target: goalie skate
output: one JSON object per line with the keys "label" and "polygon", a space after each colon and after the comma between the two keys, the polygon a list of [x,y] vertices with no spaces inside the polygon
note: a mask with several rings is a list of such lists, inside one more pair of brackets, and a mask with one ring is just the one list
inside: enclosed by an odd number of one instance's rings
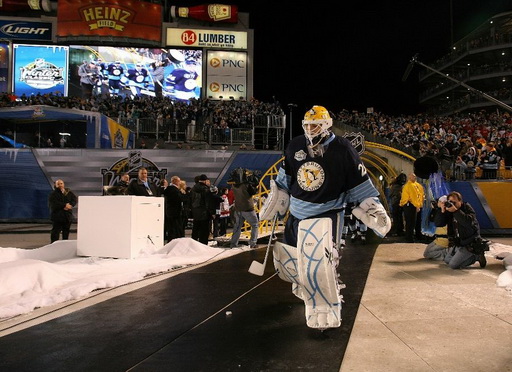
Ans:
{"label": "goalie skate", "polygon": [[322,329],[339,327],[341,323],[341,307],[342,297],[340,293],[340,284],[337,277],[335,256],[332,238],[332,221],[328,218],[320,218],[316,219],[307,219],[300,222],[298,232],[298,252],[297,269],[299,276],[299,283],[303,290],[303,295],[307,325],[312,328]]}

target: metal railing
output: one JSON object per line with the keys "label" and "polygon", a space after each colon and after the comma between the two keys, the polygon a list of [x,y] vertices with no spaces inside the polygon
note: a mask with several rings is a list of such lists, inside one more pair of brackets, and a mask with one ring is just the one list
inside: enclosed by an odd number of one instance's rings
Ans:
{"label": "metal railing", "polygon": [[[254,115],[250,124],[240,128],[222,128],[208,124],[208,120],[202,120],[198,121],[192,120],[174,119],[170,118],[166,119],[153,119],[149,118],[127,119],[119,118],[118,122],[134,132],[137,140],[142,136],[149,136],[159,139],[163,139],[172,142],[205,142],[211,145],[239,145],[254,146],[256,142],[260,141],[267,142],[271,139],[268,135],[261,139],[257,139],[255,135],[255,128],[259,129],[264,128],[271,129],[276,132],[275,137],[281,138],[284,133],[286,126],[286,115]],[[263,143],[262,147],[268,147],[269,143]]]}

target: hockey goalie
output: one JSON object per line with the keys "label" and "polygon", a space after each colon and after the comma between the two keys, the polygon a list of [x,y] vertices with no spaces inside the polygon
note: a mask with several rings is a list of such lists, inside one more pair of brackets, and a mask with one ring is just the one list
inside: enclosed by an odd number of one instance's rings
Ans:
{"label": "hockey goalie", "polygon": [[279,170],[276,179],[271,181],[271,189],[268,197],[260,212],[260,220],[271,219],[277,215],[284,216],[289,209],[289,213],[284,232],[284,243],[277,242],[273,248],[275,268],[280,278],[292,283],[292,292],[305,302],[306,322],[309,327],[321,329],[333,328],[341,326],[342,283],[338,279],[336,268],[340,256],[339,251],[344,213],[344,207],[348,202],[357,205],[351,213],[379,236],[384,237],[391,228],[391,222],[384,208],[378,199],[379,193],[372,183],[358,153],[347,139],[336,135],[332,131],[332,120],[327,110],[321,106],[313,106],[305,115],[302,124],[305,134],[293,138],[286,149],[284,163]]}

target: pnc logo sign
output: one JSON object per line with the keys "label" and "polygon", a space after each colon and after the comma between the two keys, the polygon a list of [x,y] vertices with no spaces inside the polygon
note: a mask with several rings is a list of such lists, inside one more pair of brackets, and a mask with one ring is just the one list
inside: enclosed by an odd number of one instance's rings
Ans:
{"label": "pnc logo sign", "polygon": [[245,92],[244,85],[242,84],[235,84],[225,83],[212,82],[209,86],[210,91],[215,93],[220,91],[225,92],[232,92],[241,93]]}
{"label": "pnc logo sign", "polygon": [[213,68],[217,68],[221,67],[226,68],[238,68],[243,69],[245,66],[245,61],[241,60],[226,59],[222,59],[215,57],[213,57],[209,62],[211,67]]}
{"label": "pnc logo sign", "polygon": [[220,66],[221,64],[221,60],[218,58],[215,57],[210,60],[210,66],[214,68],[216,68]]}

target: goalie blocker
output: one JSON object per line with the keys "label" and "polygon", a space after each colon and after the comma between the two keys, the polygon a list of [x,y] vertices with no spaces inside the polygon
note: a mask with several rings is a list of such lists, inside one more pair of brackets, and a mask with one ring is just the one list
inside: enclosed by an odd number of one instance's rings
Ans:
{"label": "goalie blocker", "polygon": [[270,192],[266,200],[259,213],[259,220],[269,220],[273,219],[276,214],[281,218],[285,215],[289,207],[289,195],[286,191],[279,188],[274,180],[270,180]]}
{"label": "goalie blocker", "polygon": [[383,206],[377,198],[367,198],[360,203],[357,207],[352,210],[352,214],[368,227],[372,229],[379,237],[384,237],[388,233],[391,228],[391,221],[386,212]]}

